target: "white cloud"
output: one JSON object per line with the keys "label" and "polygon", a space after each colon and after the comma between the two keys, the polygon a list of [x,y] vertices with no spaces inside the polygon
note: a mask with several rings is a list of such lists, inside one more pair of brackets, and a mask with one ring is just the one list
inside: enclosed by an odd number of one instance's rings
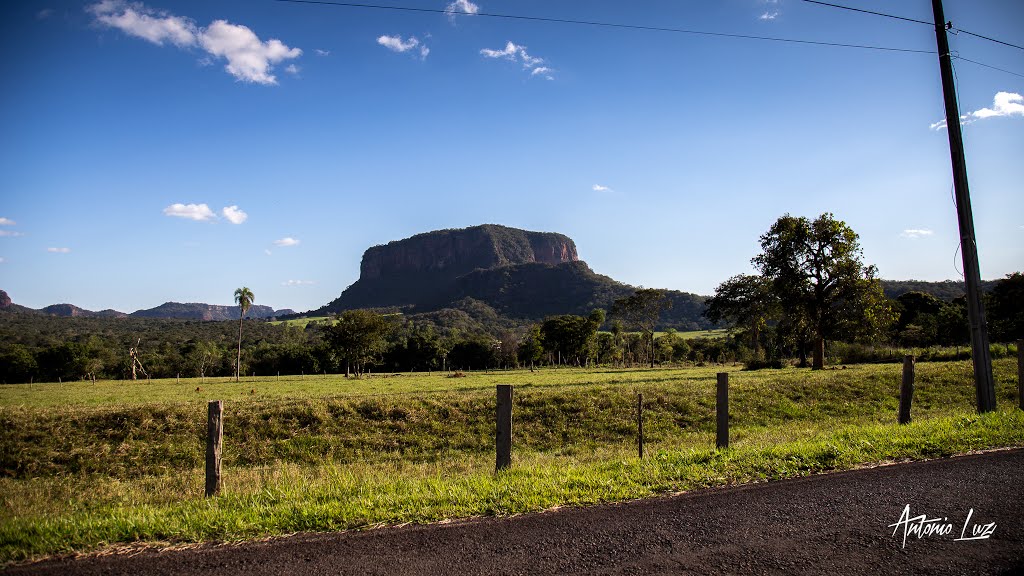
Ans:
{"label": "white cloud", "polygon": [[401,36],[394,36],[382,35],[377,38],[377,43],[393,51],[401,53],[408,51],[419,45],[419,40],[414,37],[411,37],[407,40],[402,40]]}
{"label": "white cloud", "polygon": [[501,59],[522,63],[524,69],[531,69],[531,76],[536,75],[543,74],[549,79],[554,79],[549,75],[553,70],[545,66],[540,66],[544,62],[543,58],[530,56],[525,47],[508,41],[504,49],[498,50],[484,48],[480,50],[480,54],[488,58]]}
{"label": "white cloud", "polygon": [[[978,110],[961,115],[960,120],[962,125],[967,125],[982,119],[1004,116],[1020,116],[1024,117],[1024,97],[1020,94],[1000,91],[994,96],[992,108],[982,108]],[[930,129],[935,130],[945,129],[948,126],[946,120],[941,120],[930,125]]]}
{"label": "white cloud", "polygon": [[299,245],[300,241],[294,238],[290,237],[286,237],[274,241],[273,244],[279,247],[289,247]]}
{"label": "white cloud", "polygon": [[598,184],[594,184],[592,187],[592,190],[598,192],[602,192],[611,191],[613,190],[609,187]]}
{"label": "white cloud", "polygon": [[49,247],[46,252],[53,253],[66,254],[71,252],[71,249],[66,247]]}
{"label": "white cloud", "polygon": [[479,9],[478,5],[468,0],[454,0],[446,6],[445,12],[453,21],[457,14],[473,15],[478,13]]}
{"label": "white cloud", "polygon": [[20,237],[25,235],[21,232],[5,230],[0,230],[0,237]]}
{"label": "white cloud", "polygon": [[759,20],[766,21],[770,21],[774,20],[779,16],[779,12],[776,10],[772,11],[767,11],[763,13],[759,16]]}
{"label": "white cloud", "polygon": [[318,49],[314,50],[317,55],[325,57],[330,55],[331,52],[328,50]]}
{"label": "white cloud", "polygon": [[5,263],[6,261],[6,259],[2,257],[0,257],[0,264]]}
{"label": "white cloud", "polygon": [[95,15],[97,21],[107,26],[119,29],[126,33],[149,41],[162,46],[166,40],[179,47],[188,47],[196,44],[198,28],[191,20],[152,10],[141,4],[129,4],[121,0],[105,0],[86,8]]}
{"label": "white cloud", "polygon": [[12,226],[16,225],[16,222],[5,217],[0,217],[0,225],[7,226]]}
{"label": "white cloud", "polygon": [[222,214],[227,220],[236,225],[244,223],[248,217],[247,213],[239,209],[237,205],[234,205],[222,208]]}
{"label": "white cloud", "polygon": [[272,65],[287,59],[297,58],[303,52],[298,48],[290,48],[277,39],[272,39],[265,42],[261,41],[252,30],[244,26],[231,24],[223,20],[216,20],[201,34],[199,39],[202,46],[206,51],[216,56],[225,58],[228,62],[225,69],[239,80],[263,84],[276,84],[276,78],[270,73]]}
{"label": "white cloud", "polygon": [[306,280],[288,280],[280,284],[283,286],[291,287],[298,286],[303,286],[314,285],[315,283],[314,281]]}
{"label": "white cloud", "polygon": [[266,249],[265,248],[264,253],[268,256],[272,255],[272,251],[268,249]]}
{"label": "white cloud", "polygon": [[931,236],[935,233],[929,229],[904,229],[900,235],[902,237],[912,239],[919,239],[925,237]]}
{"label": "white cloud", "polygon": [[178,217],[200,221],[207,221],[216,219],[216,215],[211,210],[207,204],[185,204],[175,203],[163,209],[163,213],[168,216]]}
{"label": "white cloud", "polygon": [[190,19],[151,9],[140,3],[128,3],[123,0],[104,0],[87,8],[96,18],[97,22],[159,45],[169,42],[180,48],[189,48],[197,46],[213,56],[227,60],[225,69],[236,78],[243,81],[269,85],[276,84],[276,77],[271,73],[273,65],[285,60],[299,57],[302,53],[301,49],[288,47],[276,38],[263,42],[249,27],[216,20],[205,28],[199,27]]}

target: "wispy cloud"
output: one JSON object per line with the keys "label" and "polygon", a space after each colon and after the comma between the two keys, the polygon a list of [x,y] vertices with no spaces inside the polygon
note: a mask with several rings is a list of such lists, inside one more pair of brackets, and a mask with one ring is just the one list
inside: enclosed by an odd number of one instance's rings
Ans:
{"label": "wispy cloud", "polygon": [[226,207],[222,208],[222,214],[227,220],[236,225],[244,223],[249,216],[236,205]]}
{"label": "wispy cloud", "polygon": [[177,217],[199,221],[208,221],[216,219],[216,214],[214,214],[207,204],[187,204],[175,203],[163,209],[163,213],[168,216]]}
{"label": "wispy cloud", "polygon": [[5,263],[6,261],[6,259],[2,257],[0,257],[0,264]]}
{"label": "wispy cloud", "polygon": [[[1001,91],[994,96],[993,104],[993,108],[983,108],[960,116],[961,125],[967,125],[982,119],[1005,116],[1024,116],[1024,96],[1016,93],[1005,92]],[[930,125],[930,129],[935,130],[939,130],[947,128],[947,124],[946,120],[941,120]]]}
{"label": "wispy cloud", "polygon": [[399,36],[382,35],[377,38],[377,43],[397,53],[404,53],[416,49],[414,53],[418,53],[423,60],[429,55],[430,49],[421,43],[421,41],[415,37],[409,37],[408,40],[404,40]]}
{"label": "wispy cloud", "polygon": [[50,253],[67,254],[71,252],[71,249],[66,247],[49,247],[45,250]]}
{"label": "wispy cloud", "polygon": [[549,79],[553,79],[550,73],[554,72],[551,68],[540,65],[544,62],[543,58],[531,56],[527,51],[525,46],[518,45],[510,41],[508,41],[504,49],[497,50],[484,48],[480,50],[480,54],[488,58],[497,59],[504,59],[513,62],[517,62],[521,63],[524,69],[530,70],[531,76],[542,74]]}
{"label": "wispy cloud", "polygon": [[43,20],[49,18],[54,13],[54,9],[47,8],[40,10],[36,13],[36,19]]}
{"label": "wispy cloud", "polygon": [[305,286],[314,285],[316,281],[306,280],[288,280],[280,284],[283,286],[291,287],[300,286]]}
{"label": "wispy cloud", "polygon": [[602,185],[598,184],[594,184],[591,189],[596,192],[604,192],[611,191],[613,190],[609,187]]}
{"label": "wispy cloud", "polygon": [[331,52],[328,50],[318,49],[314,49],[315,53],[320,56],[324,57],[329,56]]}
{"label": "wispy cloud", "polygon": [[268,249],[264,249],[264,251],[265,255],[269,256],[272,255],[272,251]]}
{"label": "wispy cloud", "polygon": [[24,233],[16,231],[4,230],[0,230],[0,237],[20,237],[24,236]]}
{"label": "wispy cloud", "polygon": [[216,20],[204,28],[196,25],[191,19],[152,9],[140,3],[129,3],[122,0],[103,0],[86,8],[96,17],[96,22],[161,46],[170,43],[182,49],[197,47],[215,57],[226,60],[225,70],[240,81],[269,85],[277,84],[276,77],[272,74],[273,66],[285,60],[297,58],[302,54],[302,49],[289,47],[277,39],[263,41],[250,29],[243,25],[232,24],[224,20]]}
{"label": "wispy cloud", "polygon": [[772,11],[767,11],[761,14],[758,19],[764,21],[773,21],[779,16],[779,12],[776,10]]}
{"label": "wispy cloud", "polygon": [[449,19],[453,21],[458,14],[473,15],[478,13],[479,9],[478,5],[468,0],[454,0],[446,6],[445,12]]}
{"label": "wispy cloud", "polygon": [[289,247],[298,245],[300,242],[299,240],[291,237],[286,237],[274,241],[273,244],[279,247]]}
{"label": "wispy cloud", "polygon": [[12,220],[5,217],[0,217],[0,225],[5,226],[12,226],[16,225],[16,222]]}
{"label": "wispy cloud", "polygon": [[904,229],[900,235],[902,238],[917,239],[931,236],[935,233],[929,229]]}

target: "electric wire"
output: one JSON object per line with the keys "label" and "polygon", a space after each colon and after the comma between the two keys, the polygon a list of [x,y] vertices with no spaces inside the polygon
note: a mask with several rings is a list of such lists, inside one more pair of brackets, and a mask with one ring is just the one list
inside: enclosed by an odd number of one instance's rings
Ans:
{"label": "electric wire", "polygon": [[862,9],[815,0],[801,0],[808,3],[809,3],[858,12],[906,21],[922,24],[930,26],[934,26],[934,23],[890,14]]}
{"label": "electric wire", "polygon": [[962,57],[958,55],[953,55],[953,58],[963,61],[1002,72],[1016,76],[1024,78],[1024,74],[1019,73],[1008,70],[979,62]]}
{"label": "electric wire", "polygon": [[[592,26],[599,27],[684,34],[739,39],[769,41],[787,43],[897,52],[929,54],[933,51],[926,50],[808,40],[778,37],[729,33],[687,29],[596,21],[482,12],[475,12],[472,16],[528,21]],[[454,15],[469,15],[440,9],[344,2],[326,0],[273,0],[277,2],[350,8],[356,8]]]}
{"label": "electric wire", "polygon": [[[826,2],[819,0],[801,0],[805,2],[840,9],[895,19],[932,26],[936,25],[931,22],[879,12]],[[952,26],[952,22],[948,22],[946,26],[950,26],[951,31],[956,34],[962,33],[1017,49],[1024,50],[1024,46],[1022,46]]]}

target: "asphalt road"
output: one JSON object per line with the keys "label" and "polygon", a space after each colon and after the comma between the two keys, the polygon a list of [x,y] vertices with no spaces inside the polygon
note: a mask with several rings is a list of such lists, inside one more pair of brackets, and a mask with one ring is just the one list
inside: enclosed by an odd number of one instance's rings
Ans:
{"label": "asphalt road", "polygon": [[[701,491],[622,504],[569,509],[515,517],[331,534],[311,534],[237,545],[207,546],[187,550],[151,551],[129,557],[116,555],[51,561],[8,569],[11,574],[202,574],[225,576],[248,574],[430,574],[794,574],[1024,574],[1024,449],[904,464],[767,483]],[[936,522],[913,520],[921,515]],[[924,538],[916,535],[926,525]]]}

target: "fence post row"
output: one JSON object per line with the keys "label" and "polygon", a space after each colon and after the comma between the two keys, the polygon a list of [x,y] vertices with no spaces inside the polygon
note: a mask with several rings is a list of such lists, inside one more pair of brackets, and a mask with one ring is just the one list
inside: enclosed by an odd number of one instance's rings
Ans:
{"label": "fence post row", "polygon": [[221,487],[221,465],[223,434],[223,402],[219,400],[214,400],[208,402],[208,430],[206,450],[206,473],[205,494],[207,498],[219,494]]}
{"label": "fence post row", "polygon": [[729,443],[728,402],[728,386],[729,374],[724,372],[717,374],[717,388],[716,401],[717,423],[716,445],[719,449],[724,448],[728,448]]}
{"label": "fence post row", "polygon": [[911,420],[911,408],[914,389],[915,371],[915,358],[911,355],[905,355],[903,362],[902,379],[900,393],[900,398],[898,418],[899,424],[908,424]]}
{"label": "fence post row", "polygon": [[495,442],[496,448],[496,472],[511,466],[512,427],[512,401],[513,389],[512,385],[497,384],[496,389],[496,397],[497,401]]}
{"label": "fence post row", "polygon": [[637,393],[637,416],[638,438],[638,455],[641,460],[644,456],[644,442],[643,419],[643,397],[642,393]]}

